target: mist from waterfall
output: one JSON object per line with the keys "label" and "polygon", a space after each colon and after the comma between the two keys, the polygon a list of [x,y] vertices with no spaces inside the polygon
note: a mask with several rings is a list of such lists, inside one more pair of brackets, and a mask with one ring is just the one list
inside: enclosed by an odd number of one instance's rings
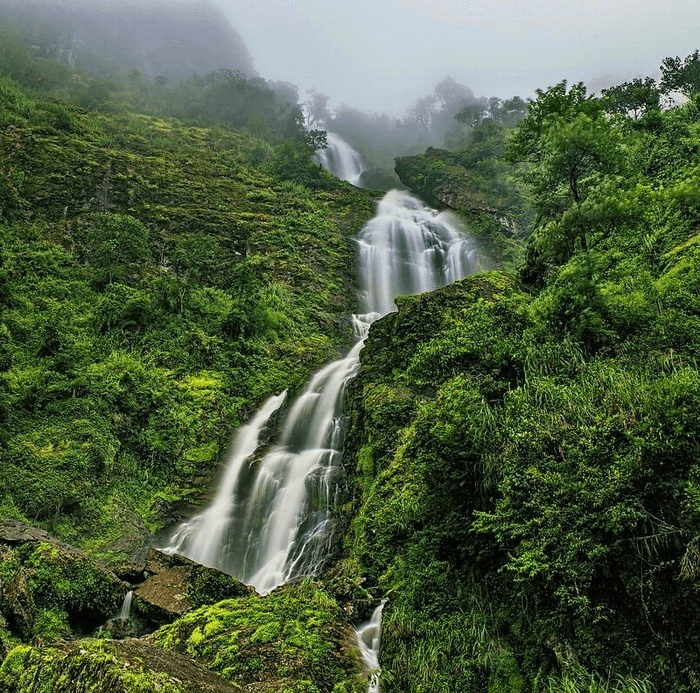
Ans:
{"label": "mist from waterfall", "polygon": [[274,443],[267,443],[267,432],[285,400],[285,393],[268,399],[251,421],[237,432],[217,493],[208,508],[178,528],[165,552],[183,554],[196,561],[231,574],[263,594],[296,577],[318,574],[326,564],[342,532],[335,509],[342,500],[345,486],[341,457],[347,421],[342,408],[347,385],[359,371],[361,349],[372,321],[395,309],[394,298],[398,295],[428,291],[461,278],[475,271],[475,246],[468,236],[447,216],[428,208],[411,194],[393,190],[380,201],[376,215],[358,234],[361,314],[353,316],[355,344],[345,357],[323,367],[312,379],[286,413]]}

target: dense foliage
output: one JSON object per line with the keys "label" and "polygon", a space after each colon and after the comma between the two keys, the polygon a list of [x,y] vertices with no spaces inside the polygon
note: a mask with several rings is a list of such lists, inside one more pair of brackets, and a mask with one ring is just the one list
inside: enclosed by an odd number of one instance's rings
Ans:
{"label": "dense foliage", "polygon": [[[196,608],[163,628],[147,642],[61,641],[90,631],[117,607],[126,586],[95,567],[95,556],[114,566],[141,559],[155,532],[208,489],[231,432],[268,394],[299,385],[352,339],[343,316],[354,308],[354,235],[373,210],[371,197],[325,174],[310,158],[323,134],[303,130],[295,89],[225,69],[175,82],[135,72],[109,75],[78,71],[31,50],[10,33],[0,43],[0,516],[41,525],[90,554],[61,553],[51,541],[0,551],[0,685],[23,692],[39,681],[65,691],[79,675],[89,690],[190,690],[196,674],[179,669],[190,655],[232,683],[302,691],[360,690],[347,619],[370,610],[369,594],[386,594],[382,660],[385,690],[419,692],[690,691],[700,688],[700,637],[697,632],[700,567],[700,380],[696,360],[700,344],[700,106],[697,54],[663,60],[661,83],[639,78],[592,97],[582,85],[557,84],[530,102],[481,100],[449,79],[416,104],[404,133],[437,131],[454,148],[399,160],[397,172],[430,201],[456,208],[497,256],[515,266],[521,238],[530,238],[520,271],[489,273],[419,297],[398,299],[399,311],[373,325],[352,397],[352,424],[345,461],[352,486],[345,560],[319,585],[306,580],[267,596],[231,595],[228,580],[209,574],[184,595]],[[333,124],[361,130],[375,119],[340,109]],[[229,685],[200,666],[201,690],[227,690]],[[680,106],[666,98],[671,91],[685,96]]]}
{"label": "dense foliage", "polygon": [[[697,496],[700,444],[696,423],[700,414],[698,232],[700,228],[700,100],[689,86],[685,104],[661,110],[662,92],[649,80],[639,80],[594,97],[581,85],[560,84],[540,92],[494,162],[521,180],[534,211],[527,260],[519,275],[488,274],[427,295],[399,301],[399,311],[374,324],[363,354],[363,370],[353,393],[353,426],[347,465],[356,489],[355,516],[346,545],[371,582],[389,596],[382,636],[387,691],[693,691],[700,685],[697,624],[699,510]],[[697,59],[664,62],[685,81]]]}
{"label": "dense foliage", "polygon": [[371,198],[339,183],[311,162],[312,149],[286,139],[277,146],[224,126],[206,129],[137,114],[88,111],[31,94],[4,77],[0,85],[0,148],[4,164],[0,177],[0,247],[2,464],[0,468],[1,514],[41,523],[60,536],[112,558],[138,555],[173,503],[197,496],[226,450],[230,427],[239,424],[269,393],[296,387],[351,339],[338,317],[353,308],[354,252],[350,239],[372,210]]}

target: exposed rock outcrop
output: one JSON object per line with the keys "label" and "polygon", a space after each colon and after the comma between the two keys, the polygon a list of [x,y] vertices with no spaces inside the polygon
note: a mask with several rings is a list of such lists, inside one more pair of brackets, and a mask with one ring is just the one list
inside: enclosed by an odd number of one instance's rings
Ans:
{"label": "exposed rock outcrop", "polygon": [[469,171],[459,163],[454,152],[429,147],[423,155],[396,158],[395,170],[401,181],[423,199],[433,206],[445,207],[472,215],[479,214],[486,215],[498,224],[500,232],[507,236],[519,236],[523,231],[513,216],[497,208],[487,196],[475,190],[471,183]]}
{"label": "exposed rock outcrop", "polygon": [[145,570],[146,579],[135,587],[133,606],[135,617],[142,621],[146,630],[152,630],[163,624],[171,622],[193,608],[206,604],[212,604],[224,599],[254,594],[254,590],[234,578],[214,569],[198,564],[181,555],[166,555],[152,548],[147,555]]}

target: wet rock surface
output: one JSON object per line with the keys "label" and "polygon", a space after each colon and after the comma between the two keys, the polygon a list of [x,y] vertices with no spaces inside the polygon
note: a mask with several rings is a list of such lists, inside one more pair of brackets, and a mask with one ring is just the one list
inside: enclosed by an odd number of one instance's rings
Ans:
{"label": "wet rock surface", "polygon": [[210,604],[224,599],[251,594],[255,591],[234,578],[214,569],[206,567],[178,554],[168,555],[151,548],[147,554],[144,570],[145,579],[135,587],[133,608],[135,616],[144,622],[147,631],[168,623],[195,607],[205,604]]}

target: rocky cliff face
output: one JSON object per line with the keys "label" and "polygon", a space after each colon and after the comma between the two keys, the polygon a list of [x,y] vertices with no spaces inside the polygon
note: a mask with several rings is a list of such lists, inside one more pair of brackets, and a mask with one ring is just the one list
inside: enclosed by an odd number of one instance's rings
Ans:
{"label": "rocky cliff face", "polygon": [[467,216],[485,215],[496,223],[500,232],[510,237],[521,236],[524,230],[514,216],[498,206],[490,195],[476,190],[469,170],[459,163],[456,153],[445,150],[429,148],[423,155],[396,158],[396,172],[403,183],[430,204],[440,207],[446,207],[463,213]]}

